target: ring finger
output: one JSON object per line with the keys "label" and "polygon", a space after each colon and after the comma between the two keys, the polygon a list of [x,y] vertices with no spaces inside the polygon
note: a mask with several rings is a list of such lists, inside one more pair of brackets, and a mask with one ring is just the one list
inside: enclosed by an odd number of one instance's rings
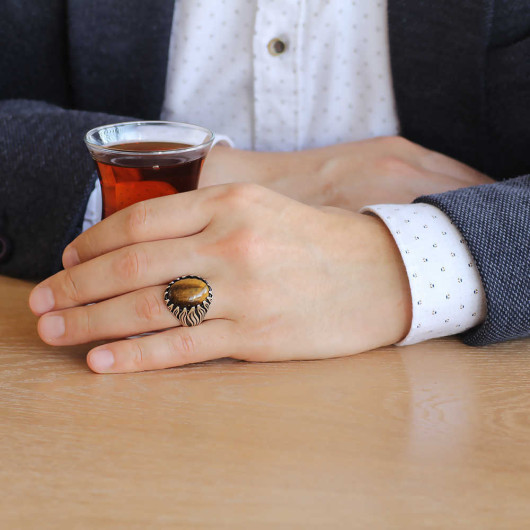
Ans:
{"label": "ring finger", "polygon": [[[168,309],[163,298],[167,284],[143,289],[94,304],[47,313],[40,318],[38,325],[38,332],[43,341],[51,345],[65,345],[80,344],[98,340],[122,338],[147,332],[160,330],[180,326],[179,322]],[[223,289],[216,285],[212,302],[205,316],[205,320],[211,320],[226,317],[228,308],[223,308],[222,300],[228,300],[228,294],[223,294]]]}

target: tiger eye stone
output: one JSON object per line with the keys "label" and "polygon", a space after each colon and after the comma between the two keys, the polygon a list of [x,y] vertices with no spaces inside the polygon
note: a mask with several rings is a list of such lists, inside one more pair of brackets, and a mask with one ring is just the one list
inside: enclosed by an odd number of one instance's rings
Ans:
{"label": "tiger eye stone", "polygon": [[208,286],[204,281],[194,278],[187,278],[176,281],[169,289],[168,296],[170,302],[181,307],[193,307],[203,302],[208,296],[209,291]]}

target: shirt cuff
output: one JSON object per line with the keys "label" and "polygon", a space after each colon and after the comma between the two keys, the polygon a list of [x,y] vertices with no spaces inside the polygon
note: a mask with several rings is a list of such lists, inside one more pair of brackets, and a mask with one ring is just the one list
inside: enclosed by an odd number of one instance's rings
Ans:
{"label": "shirt cuff", "polygon": [[[99,179],[96,179],[94,188],[89,198],[85,212],[82,229],[83,232],[101,220],[102,216],[102,201],[101,188]],[[218,144],[225,145],[233,148],[235,144],[228,136],[219,134],[214,134],[214,140],[211,147],[213,147]]]}
{"label": "shirt cuff", "polygon": [[102,211],[103,207],[102,202],[101,186],[98,178],[95,182],[94,188],[89,198],[85,212],[82,229],[83,232],[101,220],[102,216]]}
{"label": "shirt cuff", "polygon": [[485,318],[487,309],[485,292],[475,262],[464,238],[446,214],[434,206],[427,204],[398,204],[394,205],[375,205],[364,207],[361,212],[376,215],[385,223],[395,240],[404,262],[406,269],[411,291],[413,311],[411,327],[406,337],[397,345],[407,345],[438,337],[461,333],[480,324]]}

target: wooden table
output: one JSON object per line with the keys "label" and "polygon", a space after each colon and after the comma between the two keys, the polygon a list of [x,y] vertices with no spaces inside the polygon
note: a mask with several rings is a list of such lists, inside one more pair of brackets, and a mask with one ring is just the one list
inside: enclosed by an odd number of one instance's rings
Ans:
{"label": "wooden table", "polygon": [[454,340],[441,340],[405,348],[389,348],[347,358],[324,361],[256,364],[225,360],[164,371],[122,375],[95,375],[85,365],[86,346],[56,349],[39,342],[35,329],[35,320],[25,305],[32,284],[0,277],[0,529],[51,528],[139,528],[356,528],[530,529],[530,341],[518,341],[487,348],[471,349]]}

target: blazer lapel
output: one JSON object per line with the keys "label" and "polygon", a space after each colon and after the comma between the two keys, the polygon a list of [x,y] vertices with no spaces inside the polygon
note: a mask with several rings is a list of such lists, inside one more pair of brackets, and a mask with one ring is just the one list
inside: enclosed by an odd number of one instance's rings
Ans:
{"label": "blazer lapel", "polygon": [[155,119],[159,117],[165,90],[165,82],[173,11],[175,0],[90,0],[68,0],[69,59],[74,105],[85,110],[95,110],[130,116]]}
{"label": "blazer lapel", "polygon": [[486,53],[493,11],[493,0],[445,0],[441,1],[411,0],[388,0],[388,12],[390,47],[393,82],[402,135],[424,146],[444,153],[480,169],[483,165],[483,158],[485,88],[484,84]]}

